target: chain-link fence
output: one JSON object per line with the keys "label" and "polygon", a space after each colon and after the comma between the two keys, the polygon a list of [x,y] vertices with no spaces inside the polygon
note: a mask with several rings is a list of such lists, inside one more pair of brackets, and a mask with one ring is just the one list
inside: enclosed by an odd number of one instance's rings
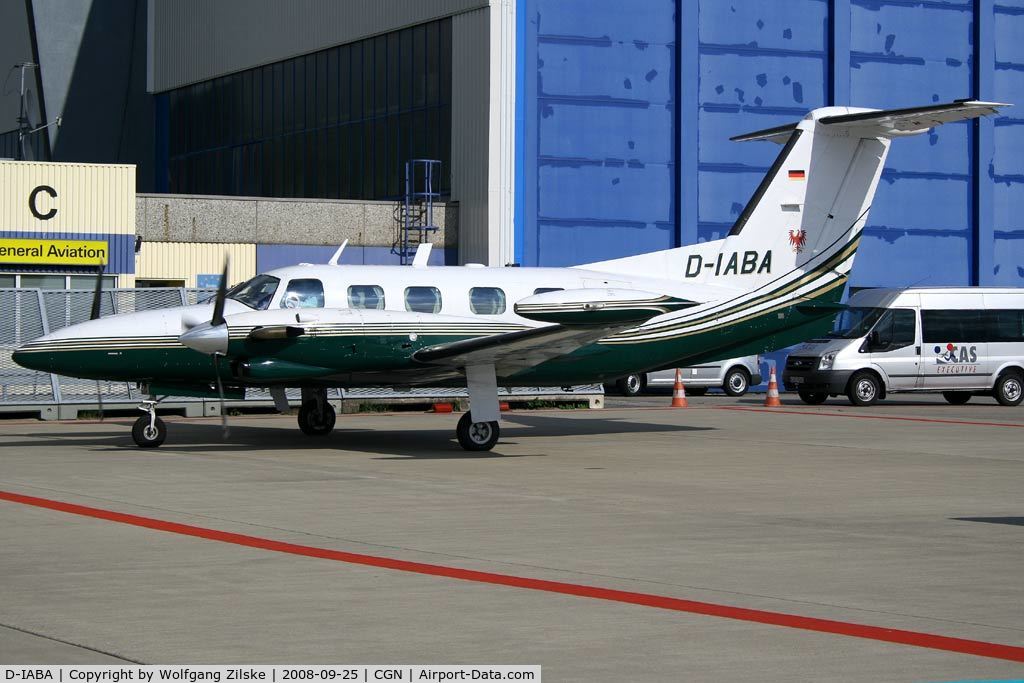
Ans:
{"label": "chain-link fence", "polygon": [[[137,402],[145,398],[134,385],[128,383],[79,379],[25,369],[12,362],[12,353],[20,345],[61,328],[89,320],[94,294],[92,290],[49,290],[0,288],[0,409],[31,411],[43,406],[80,404],[105,405]],[[107,315],[195,304],[215,295],[215,289],[154,288],[104,290],[101,300],[101,315]],[[372,401],[455,399],[467,397],[467,390],[458,388],[419,388],[407,390],[375,387],[328,391],[329,398]],[[500,390],[501,398],[564,396],[568,393],[558,388],[517,388]],[[264,389],[247,389],[246,402],[272,402],[270,392]],[[603,394],[601,385],[572,388],[571,394],[585,398]],[[288,389],[288,398],[296,402],[300,397],[299,389]],[[181,402],[199,402],[203,400],[182,398]]]}
{"label": "chain-link fence", "polygon": [[[109,403],[137,401],[141,398],[135,387],[127,383],[79,379],[24,369],[11,360],[12,352],[21,344],[64,327],[86,321],[90,318],[94,291],[88,290],[0,289],[0,406],[34,406],[46,404]],[[192,304],[214,294],[212,289],[154,288],[150,289],[113,289],[102,292],[100,307],[101,316]]]}

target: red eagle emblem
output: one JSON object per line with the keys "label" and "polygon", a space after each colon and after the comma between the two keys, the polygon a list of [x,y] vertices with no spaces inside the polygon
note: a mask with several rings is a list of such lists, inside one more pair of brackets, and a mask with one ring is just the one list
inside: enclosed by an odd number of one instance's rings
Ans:
{"label": "red eagle emblem", "polygon": [[806,231],[801,229],[788,231],[789,237],[789,243],[795,253],[801,253],[805,247],[806,241]]}

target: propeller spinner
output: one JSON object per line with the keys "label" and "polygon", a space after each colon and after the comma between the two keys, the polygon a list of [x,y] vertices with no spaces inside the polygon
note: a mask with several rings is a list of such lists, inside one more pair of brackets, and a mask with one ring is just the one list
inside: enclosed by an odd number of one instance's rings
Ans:
{"label": "propeller spinner", "polygon": [[230,259],[226,258],[222,275],[215,298],[213,312],[210,322],[196,325],[179,336],[179,341],[184,345],[199,352],[209,355],[226,355],[228,348],[228,328],[224,315],[227,287],[227,279]]}

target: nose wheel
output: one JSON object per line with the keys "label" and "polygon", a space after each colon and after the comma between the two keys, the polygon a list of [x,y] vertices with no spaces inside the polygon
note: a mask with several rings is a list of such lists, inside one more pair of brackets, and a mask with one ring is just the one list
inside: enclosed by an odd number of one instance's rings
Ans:
{"label": "nose wheel", "polygon": [[304,400],[298,414],[298,424],[301,431],[308,436],[325,436],[333,430],[336,422],[336,412],[326,398],[326,392],[316,392],[315,397]]}
{"label": "nose wheel", "polygon": [[457,438],[461,446],[467,451],[488,451],[492,449],[499,439],[500,429],[498,421],[473,422],[469,411],[461,416],[457,426]]}
{"label": "nose wheel", "polygon": [[147,413],[137,419],[132,428],[132,438],[140,448],[154,448],[160,446],[164,441],[167,435],[167,428],[164,422],[156,416],[156,407],[157,401],[148,400],[143,402],[138,408]]}

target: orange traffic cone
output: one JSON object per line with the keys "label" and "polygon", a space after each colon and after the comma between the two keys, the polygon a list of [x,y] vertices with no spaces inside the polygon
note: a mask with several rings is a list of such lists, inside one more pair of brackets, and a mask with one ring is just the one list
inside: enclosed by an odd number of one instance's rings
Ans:
{"label": "orange traffic cone", "polygon": [[688,407],[688,402],[686,397],[685,390],[682,380],[682,375],[681,371],[678,367],[675,372],[675,379],[671,407],[676,408],[684,408]]}
{"label": "orange traffic cone", "polygon": [[780,407],[783,405],[780,398],[776,376],[775,366],[773,364],[770,369],[770,376],[767,394],[764,405],[767,407]]}

